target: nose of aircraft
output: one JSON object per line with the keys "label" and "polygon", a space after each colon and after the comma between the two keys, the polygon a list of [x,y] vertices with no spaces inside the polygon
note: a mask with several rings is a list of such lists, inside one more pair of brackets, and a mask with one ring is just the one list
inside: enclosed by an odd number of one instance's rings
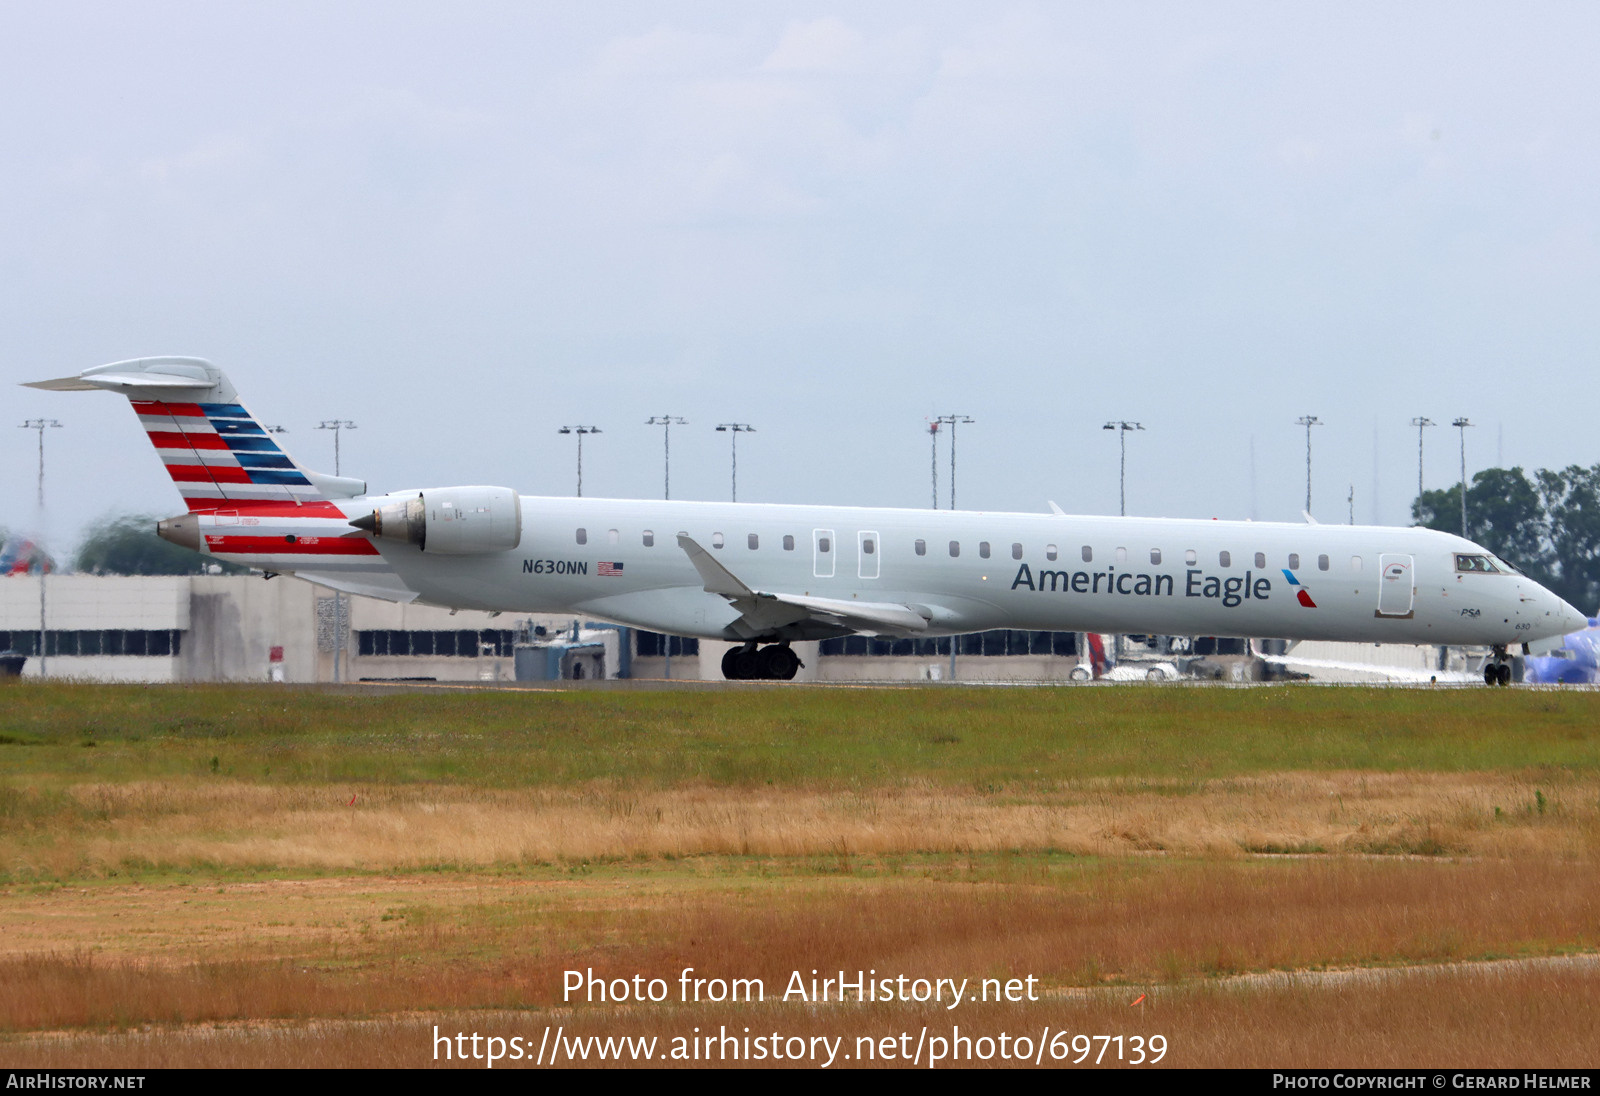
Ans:
{"label": "nose of aircraft", "polygon": [[1588,620],[1583,613],[1566,601],[1553,594],[1551,596],[1558,606],[1557,615],[1561,622],[1562,634],[1568,634],[1585,630],[1588,626]]}
{"label": "nose of aircraft", "polygon": [[1556,594],[1539,584],[1530,582],[1532,590],[1524,589],[1522,596],[1525,607],[1535,611],[1531,614],[1534,633],[1530,638],[1549,638],[1584,630],[1589,626],[1584,614]]}

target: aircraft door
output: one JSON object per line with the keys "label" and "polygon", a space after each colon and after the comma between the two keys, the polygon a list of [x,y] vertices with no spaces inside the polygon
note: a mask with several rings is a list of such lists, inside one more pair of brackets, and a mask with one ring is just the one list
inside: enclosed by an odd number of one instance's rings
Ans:
{"label": "aircraft door", "polygon": [[1382,554],[1379,558],[1379,601],[1375,616],[1397,618],[1411,618],[1414,612],[1413,605],[1415,591],[1414,578],[1414,557],[1408,554]]}
{"label": "aircraft door", "polygon": [[813,529],[814,557],[814,576],[821,578],[832,578],[835,573],[835,535],[833,530]]}
{"label": "aircraft door", "polygon": [[873,531],[859,531],[858,536],[858,577],[864,579],[878,579],[880,571],[880,541],[877,533]]}

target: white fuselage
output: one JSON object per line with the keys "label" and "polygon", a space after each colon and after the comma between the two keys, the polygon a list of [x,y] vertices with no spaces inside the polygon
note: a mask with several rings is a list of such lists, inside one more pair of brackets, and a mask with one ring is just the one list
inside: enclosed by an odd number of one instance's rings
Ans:
{"label": "white fuselage", "polygon": [[[1447,644],[1512,644],[1573,631],[1576,610],[1520,573],[1461,573],[1456,554],[1485,552],[1462,538],[1427,529],[1307,524],[523,496],[521,543],[513,550],[474,555],[432,556],[408,544],[377,541],[378,557],[228,556],[266,570],[293,572],[337,587],[460,608],[536,613],[579,613],[662,632],[710,638],[752,638],[732,627],[741,615],[725,597],[709,592],[677,537],[684,533],[751,589],[842,602],[908,605],[928,622],[918,631],[881,628],[881,634],[949,634],[1001,628]],[[342,513],[357,518],[403,494],[337,501]],[[337,519],[322,518],[323,537],[350,535]],[[256,531],[269,538],[296,523],[287,519]],[[825,631],[764,637],[812,638]]]}

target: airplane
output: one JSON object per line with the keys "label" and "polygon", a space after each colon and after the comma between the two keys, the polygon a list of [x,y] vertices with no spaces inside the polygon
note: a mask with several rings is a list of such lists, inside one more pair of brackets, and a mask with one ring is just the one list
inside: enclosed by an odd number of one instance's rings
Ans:
{"label": "airplane", "polygon": [[50,573],[54,568],[53,560],[32,540],[21,537],[12,537],[0,545],[0,576],[19,575],[29,574],[36,567]]}
{"label": "airplane", "polygon": [[1524,657],[1524,682],[1540,684],[1600,684],[1600,617],[1587,619],[1588,628],[1565,635],[1558,646],[1545,653]]}
{"label": "airplane", "polygon": [[1193,520],[1065,515],[1057,506],[1038,514],[525,496],[501,486],[458,485],[369,494],[364,480],[315,473],[294,459],[244,406],[224,372],[202,358],[149,356],[29,385],[51,391],[109,390],[127,396],[189,510],[158,523],[157,534],[174,543],[273,575],[286,572],[341,592],[462,609],[584,615],[657,632],[736,642],[721,663],[727,679],[792,680],[800,664],[792,642],[850,635],[930,637],[999,629],[1266,637],[1492,646],[1485,682],[1510,683],[1509,647],[1582,629],[1583,614],[1487,550],[1459,536],[1416,528]]}

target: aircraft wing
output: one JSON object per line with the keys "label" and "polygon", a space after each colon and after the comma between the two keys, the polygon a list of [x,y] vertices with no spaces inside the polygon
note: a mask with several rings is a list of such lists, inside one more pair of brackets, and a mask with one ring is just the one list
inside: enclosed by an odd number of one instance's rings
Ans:
{"label": "aircraft wing", "polygon": [[1314,674],[1319,671],[1358,675],[1366,679],[1393,683],[1424,684],[1432,682],[1443,683],[1475,683],[1481,681],[1480,675],[1458,671],[1430,671],[1360,662],[1302,658],[1286,656],[1257,655],[1262,662],[1290,670]]}
{"label": "aircraft wing", "polygon": [[726,598],[742,615],[734,625],[736,630],[747,631],[752,638],[788,626],[809,622],[867,635],[910,635],[926,631],[930,618],[907,604],[826,598],[755,590],[745,584],[689,536],[678,535],[678,543],[698,572],[706,591]]}

